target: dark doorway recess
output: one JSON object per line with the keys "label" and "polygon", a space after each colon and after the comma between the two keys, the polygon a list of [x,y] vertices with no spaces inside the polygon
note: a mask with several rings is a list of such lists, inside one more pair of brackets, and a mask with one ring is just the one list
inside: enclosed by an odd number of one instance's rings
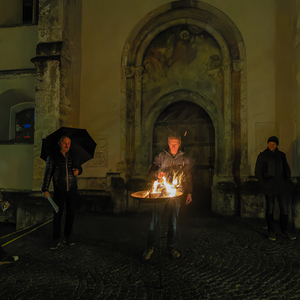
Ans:
{"label": "dark doorway recess", "polygon": [[167,138],[169,134],[175,132],[180,134],[182,139],[182,147],[187,155],[194,161],[193,171],[193,202],[189,206],[189,210],[198,213],[211,212],[211,189],[214,172],[215,150],[215,135],[213,123],[205,110],[196,104],[188,101],[180,101],[167,107],[159,116],[154,126],[153,139],[153,158],[167,146]]}

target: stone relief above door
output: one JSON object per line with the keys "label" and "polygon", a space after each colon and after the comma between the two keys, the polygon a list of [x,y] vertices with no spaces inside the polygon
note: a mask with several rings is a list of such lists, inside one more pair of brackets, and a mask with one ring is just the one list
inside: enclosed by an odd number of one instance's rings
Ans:
{"label": "stone relief above door", "polygon": [[222,89],[223,84],[222,57],[220,47],[214,38],[210,34],[198,27],[189,25],[178,25],[167,29],[156,36],[146,49],[143,60],[144,69],[142,83],[142,107],[143,115],[147,114],[156,101],[166,94],[179,90],[190,90],[201,94],[212,100],[221,111],[222,107]]}

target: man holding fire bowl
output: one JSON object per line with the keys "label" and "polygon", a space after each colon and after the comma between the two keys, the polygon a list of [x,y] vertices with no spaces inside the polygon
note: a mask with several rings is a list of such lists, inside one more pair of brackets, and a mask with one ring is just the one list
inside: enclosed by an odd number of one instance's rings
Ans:
{"label": "man holding fire bowl", "polygon": [[[170,182],[170,178],[176,179],[176,184],[173,184],[183,195],[186,199],[185,201],[186,205],[192,202],[192,186],[191,162],[189,158],[185,157],[182,149],[180,149],[181,141],[181,137],[177,135],[170,135],[168,138],[168,148],[160,153],[155,159],[150,169],[149,174],[150,180],[153,181],[160,182],[162,186],[164,182]],[[168,219],[167,251],[173,258],[179,258],[180,254],[178,250],[175,249],[175,242],[178,229],[177,225],[177,221],[180,208],[180,198],[174,199],[170,198],[166,204]],[[158,214],[153,209],[152,218],[150,224],[147,242],[147,247],[143,255],[143,260],[149,260],[154,250],[154,230],[158,223]],[[160,190],[162,197],[165,192],[165,186]]]}

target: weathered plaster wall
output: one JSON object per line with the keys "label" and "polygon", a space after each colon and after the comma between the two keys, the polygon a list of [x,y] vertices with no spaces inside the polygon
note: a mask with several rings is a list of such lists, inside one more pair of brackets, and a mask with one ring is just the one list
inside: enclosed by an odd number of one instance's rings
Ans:
{"label": "weathered plaster wall", "polygon": [[[25,102],[34,102],[35,96],[35,81],[34,74],[28,74],[16,75],[0,75],[0,131],[0,141],[9,140],[10,110],[11,107],[17,104]],[[1,164],[0,169],[1,171]]]}
{"label": "weathered plaster wall", "polygon": [[[275,1],[271,0],[259,1],[246,0],[242,1],[236,0],[209,0],[205,1],[223,11],[236,25],[243,37],[245,45],[247,61],[246,81],[247,93],[248,141],[248,154],[251,174],[253,175],[257,154],[265,148],[267,138],[273,134],[277,134],[281,141],[280,148],[287,153],[290,162],[292,157],[291,145],[294,134],[294,125],[290,116],[291,110],[284,104],[283,95],[289,94],[290,84],[280,84],[280,82],[288,83],[291,76],[292,66],[292,59],[289,50],[284,50],[292,41],[292,27],[288,21],[292,22],[291,13],[293,1],[286,5],[286,1]],[[107,171],[116,171],[116,163],[124,158],[123,149],[120,149],[120,100],[121,75],[120,60],[124,43],[130,32],[134,29],[138,22],[154,9],[170,1],[149,1],[133,0],[129,2],[104,0],[100,1],[92,0],[83,2],[82,45],[82,55],[81,106],[80,125],[89,129],[93,136],[108,136],[108,163],[107,167],[85,170],[85,175],[96,176],[105,176]],[[290,56],[282,62],[281,58],[286,53]],[[283,130],[290,133],[284,136]],[[291,161],[294,175],[295,169]]]}
{"label": "weathered plaster wall", "polygon": [[[37,42],[37,25],[29,26],[0,27],[0,51],[1,55],[0,66],[0,140],[9,140],[10,107],[17,104],[25,102],[34,102],[35,96],[35,74],[34,65],[30,60],[35,54]],[[26,190],[31,190],[32,185],[33,163],[33,145],[20,145],[15,144],[11,145],[0,145],[0,189]],[[18,0],[6,0],[0,2],[0,26],[13,26],[16,24],[21,24],[21,17],[22,1]],[[19,70],[16,72],[10,71],[8,70]]]}
{"label": "weathered plaster wall", "polygon": [[295,109],[296,102],[295,95],[293,91],[294,85],[294,76],[293,72],[294,64],[294,45],[293,38],[294,8],[295,2],[282,0],[276,1],[271,0],[257,1],[246,0],[244,1],[233,0],[229,1],[211,0],[205,2],[216,6],[230,17],[239,29],[243,37],[245,44],[247,60],[247,96],[248,118],[248,149],[249,161],[252,176],[254,173],[255,162],[259,152],[265,149],[267,140],[270,135],[278,135],[280,142],[280,149],[287,153],[287,158],[291,166],[293,176],[298,175],[295,158],[293,152],[293,146],[296,140],[295,131]]}
{"label": "weathered plaster wall", "polygon": [[295,157],[295,163],[297,171],[297,175],[299,176],[300,172],[300,136],[299,138],[300,132],[300,100],[299,102],[300,96],[300,2],[296,0],[296,6],[295,11],[296,17],[294,25],[294,29],[295,35],[294,39],[295,51],[295,75],[296,85],[295,89],[296,97],[296,126]]}
{"label": "weathered plaster wall", "polygon": [[[37,26],[25,26],[21,27],[13,27],[1,28],[0,33],[0,54],[1,52],[0,68],[1,72],[0,77],[0,141],[8,140],[9,136],[10,107],[19,103],[26,102],[34,102],[35,94],[34,64],[29,60],[36,55],[35,54],[37,39]],[[16,73],[7,73],[8,70],[20,70]]]}
{"label": "weathered plaster wall", "polygon": [[13,26],[17,24],[21,24],[22,22],[22,0],[1,0],[0,3],[0,26]]}
{"label": "weathered plaster wall", "polygon": [[[294,31],[294,39],[295,55],[294,60],[295,68],[294,72],[295,80],[295,90],[294,88],[296,101],[295,110],[295,141],[293,149],[296,171],[297,176],[299,176],[300,170],[300,122],[299,123],[300,117],[300,100],[299,102],[300,94],[300,2],[296,0],[295,5],[295,12]],[[294,209],[294,220],[296,228],[300,228],[300,191],[298,187],[295,192],[295,196],[293,205]]]}
{"label": "weathered plaster wall", "polygon": [[276,30],[274,50],[275,58],[275,109],[276,131],[280,140],[279,148],[287,154],[287,159],[291,166],[292,174],[294,176],[299,176],[299,171],[296,165],[296,149],[295,145],[297,140],[296,121],[297,111],[296,109],[297,105],[296,92],[295,67],[296,61],[295,57],[294,36],[295,12],[295,4],[292,0],[287,2],[281,1],[277,1],[276,14]]}
{"label": "weathered plaster wall", "polygon": [[120,107],[121,81],[121,58],[124,45],[127,38],[130,32],[142,18],[152,10],[170,1],[124,1],[120,0],[112,2],[107,0],[101,1],[91,0],[93,1],[83,1],[82,8],[82,62],[81,87],[80,126],[84,128],[88,128],[92,136],[98,141],[107,137],[108,143],[107,147],[109,155],[106,166],[98,168],[84,168],[84,172],[85,176],[96,176],[105,177],[107,172],[117,172],[117,163],[125,158],[124,149],[120,151],[120,118],[121,114]]}
{"label": "weathered plaster wall", "polygon": [[33,159],[33,145],[22,145],[1,145],[0,148],[0,188],[18,190],[31,190],[32,185],[33,165],[32,163]]}
{"label": "weathered plaster wall", "polygon": [[0,70],[6,70],[27,69],[34,68],[34,64],[30,61],[35,55],[36,48],[37,42],[37,25],[28,26],[1,28],[0,33],[0,47],[1,51]]}

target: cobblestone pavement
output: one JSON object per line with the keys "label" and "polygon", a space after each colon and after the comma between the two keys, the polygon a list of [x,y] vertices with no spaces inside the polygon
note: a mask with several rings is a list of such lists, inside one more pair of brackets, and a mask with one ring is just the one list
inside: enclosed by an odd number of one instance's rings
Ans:
{"label": "cobblestone pavement", "polygon": [[[278,233],[276,242],[270,242],[266,237],[267,233],[264,220],[243,219],[236,217],[222,217],[212,214],[195,214],[184,208],[180,216],[180,228],[179,247],[183,256],[176,260],[170,259],[164,251],[166,242],[164,221],[162,222],[161,247],[162,264],[159,263],[159,252],[157,248],[150,260],[145,262],[140,258],[143,252],[147,226],[150,215],[145,212],[115,216],[89,213],[81,213],[76,216],[74,232],[76,244],[68,247],[63,245],[56,251],[49,250],[52,223],[48,223],[4,247],[10,254],[19,255],[20,259],[14,264],[0,266],[0,299],[4,300],[57,299],[156,299],[243,299],[300,299],[300,239],[293,241],[284,238]],[[5,244],[2,238],[1,244]]]}

